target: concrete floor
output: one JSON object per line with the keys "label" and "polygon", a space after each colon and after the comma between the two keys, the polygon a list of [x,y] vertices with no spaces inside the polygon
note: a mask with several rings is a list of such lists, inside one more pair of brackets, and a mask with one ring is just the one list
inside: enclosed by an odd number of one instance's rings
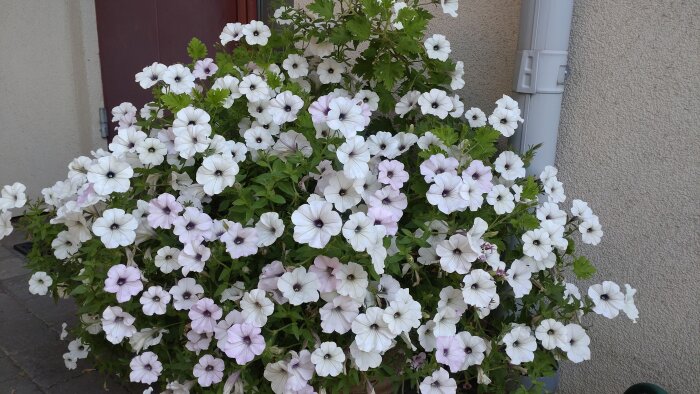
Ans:
{"label": "concrete floor", "polygon": [[76,307],[72,300],[61,300],[56,304],[50,297],[30,295],[27,283],[31,273],[25,267],[25,257],[12,249],[13,245],[23,241],[23,236],[19,233],[14,233],[0,241],[0,393],[28,394],[33,393],[95,393],[106,392],[118,394],[136,392],[123,386],[116,380],[100,374],[85,360],[79,360],[77,369],[69,370],[65,368],[62,356],[67,350],[68,343],[72,338],[62,341],[59,338],[62,323],[66,322],[69,327],[76,325]]}

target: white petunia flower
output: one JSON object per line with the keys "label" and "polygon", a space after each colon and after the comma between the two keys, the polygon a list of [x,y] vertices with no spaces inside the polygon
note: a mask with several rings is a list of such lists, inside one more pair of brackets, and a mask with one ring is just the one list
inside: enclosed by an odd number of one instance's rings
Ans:
{"label": "white petunia flower", "polygon": [[461,61],[457,61],[455,65],[455,69],[450,73],[451,78],[450,87],[453,91],[459,90],[463,88],[465,84],[465,82],[463,78],[464,74],[464,63]]}
{"label": "white petunia flower", "polygon": [[590,339],[585,330],[578,324],[571,323],[565,326],[567,333],[568,341],[562,348],[566,353],[568,359],[576,364],[586,360],[590,360],[591,356],[590,349],[589,350]]}
{"label": "white petunia flower", "polygon": [[240,80],[237,78],[230,75],[227,75],[221,78],[217,78],[212,86],[212,90],[221,90],[226,89],[229,91],[229,95],[224,100],[222,104],[223,108],[231,108],[236,99],[241,97],[242,95],[239,90],[239,86]]}
{"label": "white petunia flower", "polygon": [[452,213],[456,211],[464,211],[468,206],[468,201],[462,197],[464,187],[464,183],[461,177],[451,173],[445,172],[434,176],[433,183],[430,187],[427,193],[427,199],[430,204],[437,206],[440,211],[446,214]]}
{"label": "white petunia flower", "polygon": [[547,196],[549,201],[553,203],[561,203],[566,200],[566,196],[564,192],[563,184],[555,178],[548,180],[544,185],[544,191]]}
{"label": "white petunia flower", "polygon": [[108,307],[103,311],[102,318],[102,328],[108,341],[113,344],[119,344],[125,338],[131,337],[136,332],[136,328],[133,325],[135,318],[128,313],[123,311],[121,307]]}
{"label": "white petunia flower", "polygon": [[174,148],[181,158],[186,159],[192,159],[196,153],[202,153],[208,148],[211,141],[210,137],[211,129],[209,125],[194,125],[181,128],[172,131],[175,135],[174,144]]}
{"label": "white petunia flower", "polygon": [[582,241],[586,244],[593,245],[598,245],[600,242],[603,235],[602,227],[600,224],[597,216],[593,216],[583,221],[579,226],[578,229],[581,234]]}
{"label": "white petunia flower", "polygon": [[540,228],[533,230],[529,230],[522,235],[523,249],[523,253],[527,256],[529,256],[538,261],[541,261],[548,257],[552,251],[552,247],[550,238],[548,232]]}
{"label": "white petunia flower", "polygon": [[0,211],[0,239],[1,239],[9,235],[13,232],[13,226],[11,222],[12,217],[12,213],[9,211],[3,211],[5,212]]}
{"label": "white petunia flower", "polygon": [[459,370],[466,370],[469,366],[481,364],[487,351],[487,344],[485,340],[477,336],[473,336],[468,332],[464,331],[457,334],[457,336],[461,341],[464,346],[464,350],[466,357],[464,364]]}
{"label": "white petunia flower", "polygon": [[542,222],[550,220],[561,226],[565,225],[567,221],[567,216],[566,212],[560,209],[557,204],[549,202],[545,202],[536,209],[536,215],[538,219]]}
{"label": "white petunia flower", "polygon": [[448,14],[453,17],[457,17],[457,12],[459,5],[459,0],[441,0],[441,6],[444,13]]}
{"label": "white petunia flower", "polygon": [[143,313],[148,316],[166,314],[167,306],[171,299],[171,295],[160,286],[151,286],[144,292],[143,292],[139,301],[142,306]]}
{"label": "white petunia flower", "polygon": [[433,34],[433,36],[427,39],[424,44],[427,54],[430,59],[436,59],[442,61],[446,61],[451,51],[450,43],[449,42],[444,35],[438,34]]}
{"label": "white petunia flower", "polygon": [[410,91],[400,98],[395,107],[395,111],[397,115],[402,118],[408,113],[418,107],[418,101],[421,96],[421,92],[413,90],[415,91]]}
{"label": "white petunia flower", "polygon": [[609,281],[605,281],[601,284],[595,284],[588,288],[588,295],[595,305],[593,309],[594,312],[610,319],[616,317],[619,313],[619,311],[625,308],[625,295],[620,291],[620,287],[616,283]]}
{"label": "white petunia flower", "polygon": [[420,392],[422,394],[457,394],[457,383],[449,374],[445,369],[440,368],[422,380],[419,386]]}
{"label": "white petunia flower", "polygon": [[486,125],[487,119],[485,114],[482,110],[478,108],[472,107],[465,113],[465,117],[468,121],[471,128],[477,128],[482,127]]}
{"label": "white petunia flower", "polygon": [[239,92],[243,95],[251,102],[256,102],[270,99],[270,90],[267,84],[260,76],[254,74],[250,74],[244,77],[243,77],[239,84]]}
{"label": "white petunia flower", "polygon": [[331,130],[339,131],[347,138],[355,136],[358,131],[364,130],[366,123],[366,119],[362,112],[362,109],[355,100],[343,97],[337,97],[332,99],[328,105],[328,110],[326,123]]}
{"label": "white petunia flower", "polygon": [[532,286],[531,278],[532,272],[530,266],[525,261],[516,259],[511,265],[511,268],[506,271],[506,280],[512,288],[516,298],[521,298],[530,293]]}
{"label": "white petunia flower", "polygon": [[496,294],[496,284],[490,274],[480,268],[472,271],[462,279],[464,284],[463,291],[464,301],[469,305],[473,305],[477,307],[487,307]]}
{"label": "white petunia flower", "polygon": [[141,72],[135,74],[135,81],[144,89],[149,89],[153,86],[158,82],[162,80],[164,74],[167,69],[166,65],[156,62],[155,62],[148,66],[144,67]]}
{"label": "white petunia flower", "polygon": [[147,138],[136,145],[136,151],[138,154],[139,160],[145,165],[158,165],[163,162],[168,152],[166,145],[157,138]]}
{"label": "white petunia flower", "polygon": [[410,298],[391,301],[388,306],[384,311],[384,320],[387,324],[389,329],[393,334],[398,335],[409,332],[413,329],[418,328],[421,324],[421,304]]}
{"label": "white petunia flower", "polygon": [[340,63],[335,60],[331,58],[327,58],[322,61],[318,66],[316,70],[318,74],[320,82],[323,84],[340,83],[342,80],[342,75],[346,72],[346,68],[344,64]]}
{"label": "white petunia flower", "polygon": [[341,213],[356,206],[363,199],[359,193],[359,179],[352,179],[346,176],[343,170],[332,174],[327,175],[323,180],[327,180],[327,184],[323,190],[323,196],[328,202],[332,203],[337,211]]}
{"label": "white petunia flower", "polygon": [[15,208],[22,208],[26,204],[27,200],[26,193],[25,195],[26,186],[18,182],[16,182],[11,185],[5,185],[0,192],[0,212]]}
{"label": "white petunia flower", "polygon": [[266,212],[261,215],[255,226],[256,232],[258,236],[258,247],[271,246],[277,239],[283,235],[285,227],[284,222],[279,218],[279,214],[275,212]]}
{"label": "white petunia flower", "polygon": [[571,214],[576,218],[582,220],[588,220],[594,216],[593,212],[586,202],[582,201],[583,200],[574,199],[572,202]]}
{"label": "white petunia flower", "polygon": [[308,76],[309,70],[309,65],[307,60],[302,56],[295,54],[291,54],[283,61],[282,65],[283,69],[287,71],[288,74],[291,79],[295,79]]}
{"label": "white petunia flower", "polygon": [[632,288],[629,284],[625,284],[626,291],[625,296],[625,305],[623,311],[627,316],[630,319],[635,323],[639,317],[639,312],[634,302],[634,296],[638,290]]}
{"label": "white petunia flower", "polygon": [[333,342],[323,342],[311,355],[311,361],[315,366],[316,373],[321,377],[330,376],[338,376],[344,369],[345,354],[342,349]]}
{"label": "white petunia flower", "polygon": [[256,126],[249,129],[244,132],[244,136],[246,145],[249,149],[254,150],[266,150],[270,148],[274,143],[271,133],[267,130],[260,126]]}
{"label": "white petunia flower", "polygon": [[369,369],[376,368],[380,365],[382,361],[382,357],[380,352],[375,351],[371,351],[367,352],[360,349],[357,344],[357,341],[353,341],[349,347],[350,353],[355,364],[358,370],[363,371],[368,371]]}
{"label": "white petunia flower", "polygon": [[337,148],[336,154],[339,161],[344,165],[343,170],[347,177],[352,179],[365,178],[369,171],[369,164],[370,156],[369,147],[362,136],[355,136],[346,139],[346,141]]}
{"label": "white petunia flower", "polygon": [[159,268],[163,273],[169,273],[180,268],[180,264],[178,262],[178,258],[180,251],[179,249],[167,246],[166,246],[159,249],[156,254],[154,261],[155,266]]}
{"label": "white petunia flower", "polygon": [[220,193],[227,187],[233,186],[235,182],[235,176],[239,173],[239,168],[233,158],[225,155],[215,154],[204,158],[201,165],[198,169],[196,175],[196,181],[203,186],[204,192],[208,195],[215,195]]}
{"label": "white petunia flower", "polygon": [[316,275],[312,273],[308,273],[304,267],[297,267],[291,272],[284,273],[277,281],[277,286],[279,290],[291,305],[300,305],[304,303],[315,302],[319,299],[318,282]]}
{"label": "white petunia flower", "polygon": [[135,240],[136,235],[135,231],[138,226],[138,222],[131,214],[127,214],[123,209],[113,208],[104,211],[101,217],[95,220],[92,227],[93,233],[101,238],[102,243],[108,248],[113,249],[122,246],[130,246]]}
{"label": "white petunia flower", "polygon": [[440,264],[444,271],[451,273],[454,272],[461,274],[467,274],[471,268],[471,263],[477,260],[480,254],[480,250],[474,250],[468,237],[461,234],[455,234],[448,239],[444,240],[437,244],[436,249],[437,256],[440,256]]}
{"label": "white petunia flower", "polygon": [[130,362],[131,371],[128,379],[132,382],[138,383],[149,384],[157,382],[160,375],[163,369],[163,367],[156,354],[152,352],[146,352],[134,357]]}
{"label": "white petunia flower", "polygon": [[320,324],[323,332],[328,333],[336,332],[342,334],[350,331],[352,323],[359,313],[360,303],[349,297],[343,296],[337,296],[320,308],[319,312],[321,320]]}
{"label": "white petunia flower", "polygon": [[224,28],[222,32],[219,37],[221,44],[224,45],[232,41],[239,41],[243,36],[243,24],[239,23],[228,23]]}
{"label": "white petunia flower", "polygon": [[511,364],[518,365],[524,362],[529,362],[534,360],[534,352],[537,347],[536,341],[528,327],[520,326],[516,326],[503,337],[503,342],[506,346],[506,354],[509,356]]}
{"label": "white petunia flower", "polygon": [[242,33],[245,37],[246,42],[250,45],[258,45],[265,46],[268,42],[269,37],[271,36],[271,32],[270,28],[260,21],[252,20],[247,24],[243,25],[242,29]]}
{"label": "white petunia flower", "polygon": [[352,324],[352,332],[356,334],[355,341],[359,350],[367,352],[382,352],[388,350],[391,346],[392,340],[395,336],[389,329],[387,324],[383,319],[383,309],[376,307],[368,307],[365,313],[358,315]]}
{"label": "white petunia flower", "polygon": [[200,296],[205,292],[202,286],[196,283],[195,279],[191,278],[183,278],[178,281],[177,285],[173,286],[169,291],[172,297],[174,306],[176,310],[188,310],[198,301]]}
{"label": "white petunia flower", "polygon": [[486,200],[489,204],[493,206],[496,214],[501,215],[512,212],[515,207],[514,196],[511,194],[509,189],[502,185],[494,185],[492,189],[488,192]]}
{"label": "white petunia flower", "polygon": [[349,263],[338,267],[333,270],[333,275],[337,280],[336,290],[338,294],[350,297],[356,300],[363,300],[367,292],[368,280],[368,275],[361,265],[350,261]]}
{"label": "white petunia flower", "polygon": [[421,108],[421,112],[425,115],[431,114],[436,116],[441,119],[445,119],[449,112],[453,111],[453,102],[447,95],[445,91],[437,89],[431,89],[431,91],[422,94],[418,99],[418,104]]}
{"label": "white petunia flower", "polygon": [[98,159],[88,168],[87,179],[92,185],[93,189],[97,194],[106,196],[114,192],[121,193],[128,191],[130,186],[130,179],[134,174],[132,167],[127,162],[119,160],[113,156],[106,156]]}
{"label": "white petunia flower", "polygon": [[241,313],[246,322],[254,325],[258,327],[261,327],[265,325],[267,321],[267,317],[273,313],[274,309],[274,305],[270,299],[266,297],[265,291],[258,289],[254,289],[249,292],[244,293],[242,298],[240,301]]}
{"label": "white petunia flower", "polygon": [[525,173],[524,163],[518,155],[511,151],[503,151],[494,162],[494,169],[501,174],[502,177],[507,180],[514,180],[525,177]]}
{"label": "white petunia flower", "polygon": [[351,245],[355,251],[362,252],[370,249],[382,243],[382,240],[385,234],[385,230],[383,226],[376,226],[373,219],[368,217],[364,212],[358,212],[350,215],[348,219],[343,225],[342,231],[343,235]]}
{"label": "white petunia flower", "polygon": [[162,79],[165,83],[169,85],[171,92],[178,94],[188,94],[196,87],[194,82],[195,78],[190,69],[180,64],[175,64],[168,67],[163,74]]}
{"label": "white petunia flower", "polygon": [[563,324],[553,319],[545,319],[537,326],[535,333],[536,338],[541,342],[542,347],[548,350],[552,350],[558,347],[564,350],[569,342],[568,331]]}
{"label": "white petunia flower", "polygon": [[334,207],[331,203],[324,201],[313,201],[308,204],[304,204],[294,211],[291,218],[294,225],[294,232],[293,236],[295,241],[300,243],[307,244],[314,248],[323,248],[329,242],[331,237],[340,233],[342,226],[342,221],[339,214],[331,209]]}
{"label": "white petunia flower", "polygon": [[519,116],[519,112],[507,110],[508,109],[497,107],[488,119],[490,125],[504,136],[509,137],[513,135],[515,130],[518,126],[518,122],[523,122],[523,119]]}
{"label": "white petunia flower", "polygon": [[304,107],[304,101],[299,97],[288,91],[286,91],[277,95],[275,98],[270,101],[270,109],[269,109],[273,122],[279,125],[284,123],[291,122],[297,119],[297,113]]}
{"label": "white petunia flower", "polygon": [[49,289],[53,283],[53,279],[47,273],[42,271],[37,272],[33,273],[28,282],[29,286],[29,293],[36,295],[46,295]]}
{"label": "white petunia flower", "polygon": [[60,260],[64,260],[68,258],[77,252],[80,248],[82,244],[78,238],[77,234],[70,231],[65,230],[58,233],[56,238],[52,241],[51,245],[54,251],[54,256]]}

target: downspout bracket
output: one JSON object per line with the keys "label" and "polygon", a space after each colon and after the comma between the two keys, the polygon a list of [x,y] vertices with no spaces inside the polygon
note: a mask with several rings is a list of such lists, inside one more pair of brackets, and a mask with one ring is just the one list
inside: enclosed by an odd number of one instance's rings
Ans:
{"label": "downspout bracket", "polygon": [[561,94],[564,90],[564,82],[568,73],[567,62],[568,51],[546,50],[518,50],[516,58],[516,66],[517,74],[514,84],[514,91],[521,93],[533,94],[538,93],[554,93]]}

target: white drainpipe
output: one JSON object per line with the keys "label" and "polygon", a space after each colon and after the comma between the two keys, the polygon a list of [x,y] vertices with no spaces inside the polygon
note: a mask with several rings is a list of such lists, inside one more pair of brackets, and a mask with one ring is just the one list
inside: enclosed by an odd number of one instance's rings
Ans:
{"label": "white drainpipe", "polygon": [[573,0],[521,0],[520,30],[514,82],[514,91],[518,93],[516,98],[519,103],[524,121],[511,139],[511,144],[522,153],[532,145],[543,144],[529,167],[528,174],[538,174],[548,165],[554,165],[562,99],[567,71],[567,56],[573,9]]}

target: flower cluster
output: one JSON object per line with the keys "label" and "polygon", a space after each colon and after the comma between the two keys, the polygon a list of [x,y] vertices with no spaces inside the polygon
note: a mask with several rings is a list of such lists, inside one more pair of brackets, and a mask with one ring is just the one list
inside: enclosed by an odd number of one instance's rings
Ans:
{"label": "flower cluster", "polygon": [[[499,392],[522,371],[535,378],[552,372],[560,359],[580,362],[590,358],[589,339],[580,317],[591,311],[612,319],[622,311],[635,320],[634,289],[606,281],[590,287],[586,296],[566,277],[590,278],[596,271],[586,258],[575,254],[575,239],[596,246],[603,236],[599,220],[585,202],[575,199],[570,207],[554,167],[534,176],[525,171],[535,152],[497,151],[498,138],[511,136],[522,120],[517,102],[503,95],[489,117],[477,107],[466,110],[458,95],[449,92],[464,87],[462,63],[449,61],[450,45],[443,35],[424,36],[430,14],[417,2],[315,0],[306,10],[282,7],[275,12],[275,30],[258,21],[227,24],[220,36],[222,50],[210,58],[204,45],[194,38],[188,48],[192,64],[151,64],[135,75],[136,82],[153,93],[153,100],[140,109],[126,102],[112,110],[118,131],[107,151],[99,150],[71,161],[67,179],[41,191],[44,198],[28,207],[24,223],[35,244],[30,256],[30,292],[77,298],[82,320],[64,358],[70,369],[90,351],[102,369],[126,373],[131,381],[178,392],[198,391],[300,393],[337,392],[388,381],[415,385],[423,393],[455,393],[458,386],[484,384]],[[8,209],[25,205],[24,187],[17,184],[2,189],[0,237],[11,232]],[[458,1],[435,1],[447,14],[456,15]]]}

